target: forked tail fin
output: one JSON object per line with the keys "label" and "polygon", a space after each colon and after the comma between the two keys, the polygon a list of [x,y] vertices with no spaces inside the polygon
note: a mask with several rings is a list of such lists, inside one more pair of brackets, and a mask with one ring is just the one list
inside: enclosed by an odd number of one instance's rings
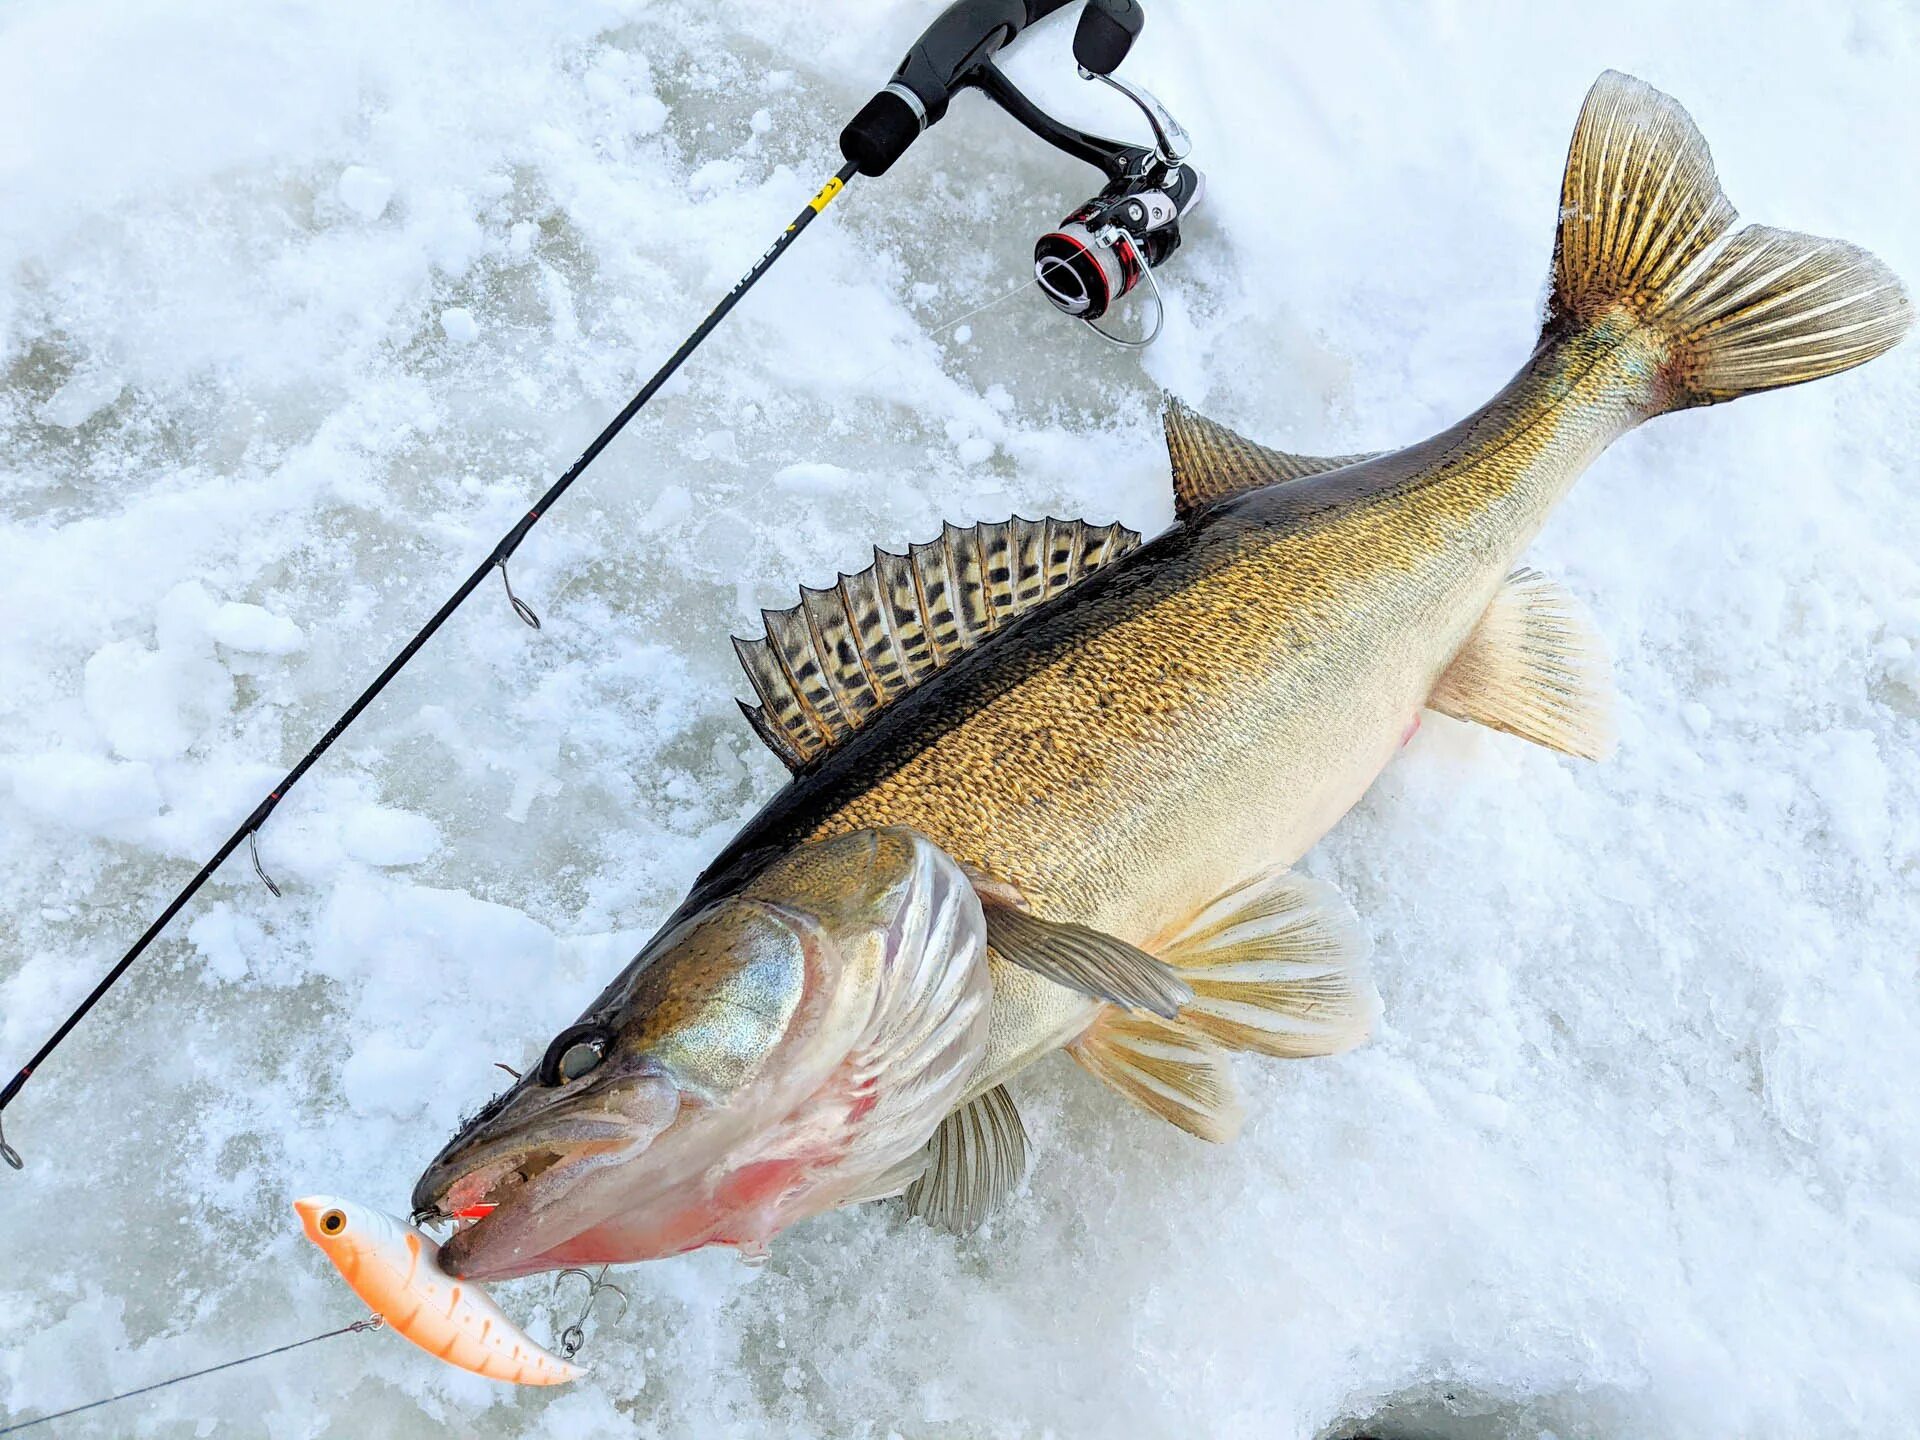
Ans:
{"label": "forked tail fin", "polygon": [[1899,282],[1877,258],[1848,243],[1755,225],[1731,232],[1737,214],[1721,191],[1706,142],[1679,103],[1640,80],[1609,70],[1589,91],[1572,139],[1563,184],[1547,333],[1598,323],[1622,310],[1657,335],[1654,412],[1705,405],[1833,374],[1863,363],[1899,342],[1911,323],[1909,302]]}

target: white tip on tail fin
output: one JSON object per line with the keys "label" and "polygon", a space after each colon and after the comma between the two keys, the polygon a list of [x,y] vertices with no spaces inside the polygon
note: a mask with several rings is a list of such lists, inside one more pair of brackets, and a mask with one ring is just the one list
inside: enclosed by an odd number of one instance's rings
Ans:
{"label": "white tip on tail fin", "polygon": [[1721,191],[1707,144],[1680,104],[1642,81],[1609,70],[1589,92],[1571,143],[1562,190],[1548,331],[1600,323],[1622,311],[1657,335],[1654,411],[1705,405],[1833,374],[1872,359],[1902,339],[1912,318],[1902,285],[1876,257],[1848,244],[1755,225],[1730,235],[1737,214]]}

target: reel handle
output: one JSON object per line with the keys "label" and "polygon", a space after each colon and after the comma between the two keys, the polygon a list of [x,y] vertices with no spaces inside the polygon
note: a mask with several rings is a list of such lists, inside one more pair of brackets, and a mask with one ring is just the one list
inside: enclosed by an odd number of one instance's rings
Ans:
{"label": "reel handle", "polygon": [[1146,15],[1137,0],[1089,0],[1077,25],[1073,43],[1074,59],[1083,71],[1103,77],[1109,76],[1124,59],[1144,25]]}
{"label": "reel handle", "polygon": [[[1069,4],[1072,0],[955,0],[914,43],[887,86],[872,97],[843,130],[840,139],[842,154],[866,176],[882,175],[921,133],[944,116],[953,93],[971,82],[979,69],[1028,25]],[[1137,13],[1139,0],[1091,0],[1090,4],[1130,6]],[[1097,42],[1103,56],[1112,45],[1109,38]],[[1104,23],[1099,35],[1109,36]]]}

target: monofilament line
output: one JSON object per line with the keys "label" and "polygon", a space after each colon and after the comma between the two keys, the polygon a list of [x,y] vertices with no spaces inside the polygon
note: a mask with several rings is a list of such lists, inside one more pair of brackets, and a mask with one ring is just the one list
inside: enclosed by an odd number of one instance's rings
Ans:
{"label": "monofilament line", "polygon": [[174,1385],[300,1348],[344,1334],[379,1329],[384,1323],[382,1317],[373,1315],[342,1327],[300,1340],[164,1380],[81,1405],[0,1427],[0,1436],[21,1432],[55,1420],[65,1418]]}

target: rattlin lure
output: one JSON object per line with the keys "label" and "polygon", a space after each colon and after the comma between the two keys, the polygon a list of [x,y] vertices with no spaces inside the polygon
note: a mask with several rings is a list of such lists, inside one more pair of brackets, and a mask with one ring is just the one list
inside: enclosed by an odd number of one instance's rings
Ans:
{"label": "rattlin lure", "polygon": [[430,1236],[394,1217],[336,1197],[317,1195],[294,1202],[308,1237],[323,1251],[352,1289],[395,1332],[444,1361],[492,1379],[527,1385],[555,1385],[584,1375],[584,1369],[545,1349],[524,1333],[477,1284],[446,1275],[438,1265],[439,1246]]}

